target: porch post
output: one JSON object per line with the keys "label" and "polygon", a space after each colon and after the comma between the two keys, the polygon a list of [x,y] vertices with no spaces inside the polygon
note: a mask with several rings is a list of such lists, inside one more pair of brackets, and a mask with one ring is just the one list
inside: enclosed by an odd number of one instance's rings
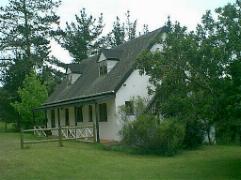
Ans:
{"label": "porch post", "polygon": [[[96,139],[96,119],[93,118],[93,142],[96,143],[97,142]],[[92,109],[92,104],[91,107]]]}
{"label": "porch post", "polygon": [[61,147],[63,147],[62,139],[61,130],[60,117],[60,111],[58,107],[57,109],[57,114],[58,118],[57,116],[58,122],[58,131],[59,145]]}
{"label": "porch post", "polygon": [[95,109],[96,119],[95,123],[96,129],[96,140],[98,144],[100,142],[99,131],[99,110],[97,102],[95,104]]}
{"label": "porch post", "polygon": [[75,106],[74,107],[74,116],[75,120],[74,118],[75,123],[75,127],[74,131],[75,129],[74,134],[75,132],[74,137],[75,135],[75,140],[77,140],[76,132],[77,122],[77,110]]}
{"label": "porch post", "polygon": [[44,110],[45,116],[45,127],[47,128],[48,119],[47,114],[47,109]]}

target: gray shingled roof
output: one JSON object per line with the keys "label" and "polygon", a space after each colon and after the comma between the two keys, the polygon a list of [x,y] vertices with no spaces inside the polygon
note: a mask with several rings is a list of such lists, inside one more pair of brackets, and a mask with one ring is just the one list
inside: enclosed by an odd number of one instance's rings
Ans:
{"label": "gray shingled roof", "polygon": [[72,73],[77,73],[78,74],[82,73],[82,72],[84,68],[84,66],[80,64],[76,63],[71,63],[73,64],[68,64],[66,70],[69,69],[70,69]]}
{"label": "gray shingled roof", "polygon": [[107,75],[99,77],[98,64],[97,62],[98,56],[91,57],[82,61],[80,64],[70,65],[71,71],[83,73],[72,85],[68,85],[68,78],[64,79],[62,83],[58,86],[43,105],[45,106],[57,103],[58,104],[62,102],[70,102],[74,100],[82,100],[89,97],[96,97],[102,94],[114,94],[119,88],[133,70],[135,61],[138,56],[143,50],[148,49],[153,42],[156,37],[163,31],[163,27],[154,31],[127,42],[123,44],[112,49],[113,50],[104,51],[106,56],[118,56],[119,61],[116,65]]}
{"label": "gray shingled roof", "polygon": [[123,52],[123,49],[116,48],[114,49],[102,49],[101,53],[103,53],[107,59],[113,59],[120,60],[120,58]]}

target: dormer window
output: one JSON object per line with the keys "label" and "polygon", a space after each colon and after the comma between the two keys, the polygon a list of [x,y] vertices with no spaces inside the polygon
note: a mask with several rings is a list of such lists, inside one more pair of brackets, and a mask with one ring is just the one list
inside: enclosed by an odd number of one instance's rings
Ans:
{"label": "dormer window", "polygon": [[107,74],[107,65],[106,61],[102,61],[99,65],[99,75],[102,76]]}
{"label": "dormer window", "polygon": [[112,50],[108,49],[103,49],[101,52],[97,61],[99,65],[99,75],[101,76],[105,75],[111,71],[119,61],[120,60],[119,58],[122,52],[123,51],[118,50],[114,49],[116,50],[110,49]]}
{"label": "dormer window", "polygon": [[70,85],[72,84],[82,75],[82,71],[83,67],[81,65],[77,64],[69,64],[66,69],[66,73],[68,81],[69,86]]}

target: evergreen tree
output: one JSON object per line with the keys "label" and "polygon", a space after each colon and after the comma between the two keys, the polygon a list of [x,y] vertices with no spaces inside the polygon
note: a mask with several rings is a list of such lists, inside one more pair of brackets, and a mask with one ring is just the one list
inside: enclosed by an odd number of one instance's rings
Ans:
{"label": "evergreen tree", "polygon": [[[54,11],[60,5],[60,1],[48,0],[39,1],[37,0],[9,0],[9,3],[4,7],[0,7],[0,49],[1,59],[0,63],[1,71],[1,82],[5,96],[5,100],[0,102],[6,104],[2,105],[4,108],[5,115],[10,115],[5,117],[7,119],[17,119],[17,117],[9,117],[14,114],[9,103],[18,100],[19,97],[17,92],[17,88],[21,87],[26,75],[34,69],[42,76],[40,77],[50,78],[54,79],[56,71],[52,71],[51,65],[53,61],[49,55],[50,49],[50,39],[54,30],[53,26],[59,23],[59,18]],[[52,73],[43,75],[46,71],[46,69]],[[49,91],[51,91],[53,87],[49,87]],[[42,79],[43,83],[46,79]],[[57,79],[61,77],[60,75]]]}
{"label": "evergreen tree", "polygon": [[[126,42],[135,38],[136,38],[136,32],[137,24],[137,20],[134,20],[132,23],[131,18],[130,11],[127,11],[125,15],[126,15],[126,22],[121,22],[120,18],[117,15],[116,19],[113,24],[113,27],[110,33],[109,32],[106,38],[107,43],[106,41],[105,45],[107,47],[113,47],[118,46]],[[148,28],[146,28],[146,33]],[[145,27],[147,27],[146,25]]]}
{"label": "evergreen tree", "polygon": [[13,59],[17,59],[19,56],[32,66],[42,67],[42,66],[45,61],[48,62],[49,58],[49,40],[51,33],[53,29],[53,25],[59,23],[59,18],[54,12],[55,8],[59,7],[60,1],[48,0],[41,1],[35,0],[10,0],[8,6],[0,8],[0,40],[1,42],[0,49],[5,55],[9,55]]}
{"label": "evergreen tree", "polygon": [[75,15],[75,22],[66,22],[66,28],[63,30],[59,29],[59,35],[56,39],[62,47],[69,51],[70,55],[74,57],[74,62],[78,62],[77,63],[91,55],[96,54],[103,43],[103,39],[101,37],[104,25],[103,22],[103,14],[99,14],[101,15],[97,19],[92,16],[87,14],[85,9],[84,8],[80,10],[80,15]]}
{"label": "evergreen tree", "polygon": [[148,24],[144,24],[143,27],[143,33],[144,35],[149,33],[149,28]]}
{"label": "evergreen tree", "polygon": [[117,15],[116,20],[113,24],[113,28],[111,32],[107,35],[107,40],[108,46],[113,47],[117,46],[124,43],[125,41],[125,27],[124,23],[121,23],[119,18]]}
{"label": "evergreen tree", "polygon": [[130,17],[131,17],[130,13],[129,9],[126,14],[126,28],[125,26],[128,40],[132,40],[132,39],[136,38],[136,32],[137,24],[137,20],[135,20],[132,22]]}

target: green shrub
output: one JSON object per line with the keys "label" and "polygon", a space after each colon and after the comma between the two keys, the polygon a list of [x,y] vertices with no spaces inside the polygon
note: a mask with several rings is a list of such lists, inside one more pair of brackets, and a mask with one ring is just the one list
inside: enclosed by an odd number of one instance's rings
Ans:
{"label": "green shrub", "polygon": [[204,128],[202,123],[197,121],[188,121],[186,122],[185,131],[185,135],[184,139],[183,144],[186,149],[193,149],[199,146],[203,143],[205,134]]}
{"label": "green shrub", "polygon": [[137,147],[141,149],[146,152],[151,152],[168,155],[172,155],[176,153],[182,146],[183,139],[185,133],[183,125],[179,123],[173,119],[166,119],[161,122],[158,119],[151,115],[141,115],[135,120],[124,125],[124,126],[121,132],[123,138],[123,142],[128,145],[132,147]]}
{"label": "green shrub", "polygon": [[160,131],[161,149],[163,154],[171,155],[176,154],[178,150],[180,150],[182,147],[185,134],[185,129],[183,125],[179,122],[178,122],[174,119],[165,119],[160,125]]}
{"label": "green shrub", "polygon": [[240,144],[241,146],[241,126],[236,125],[229,122],[230,123],[219,123],[221,122],[217,123],[215,127],[216,131],[216,139],[218,144]]}

